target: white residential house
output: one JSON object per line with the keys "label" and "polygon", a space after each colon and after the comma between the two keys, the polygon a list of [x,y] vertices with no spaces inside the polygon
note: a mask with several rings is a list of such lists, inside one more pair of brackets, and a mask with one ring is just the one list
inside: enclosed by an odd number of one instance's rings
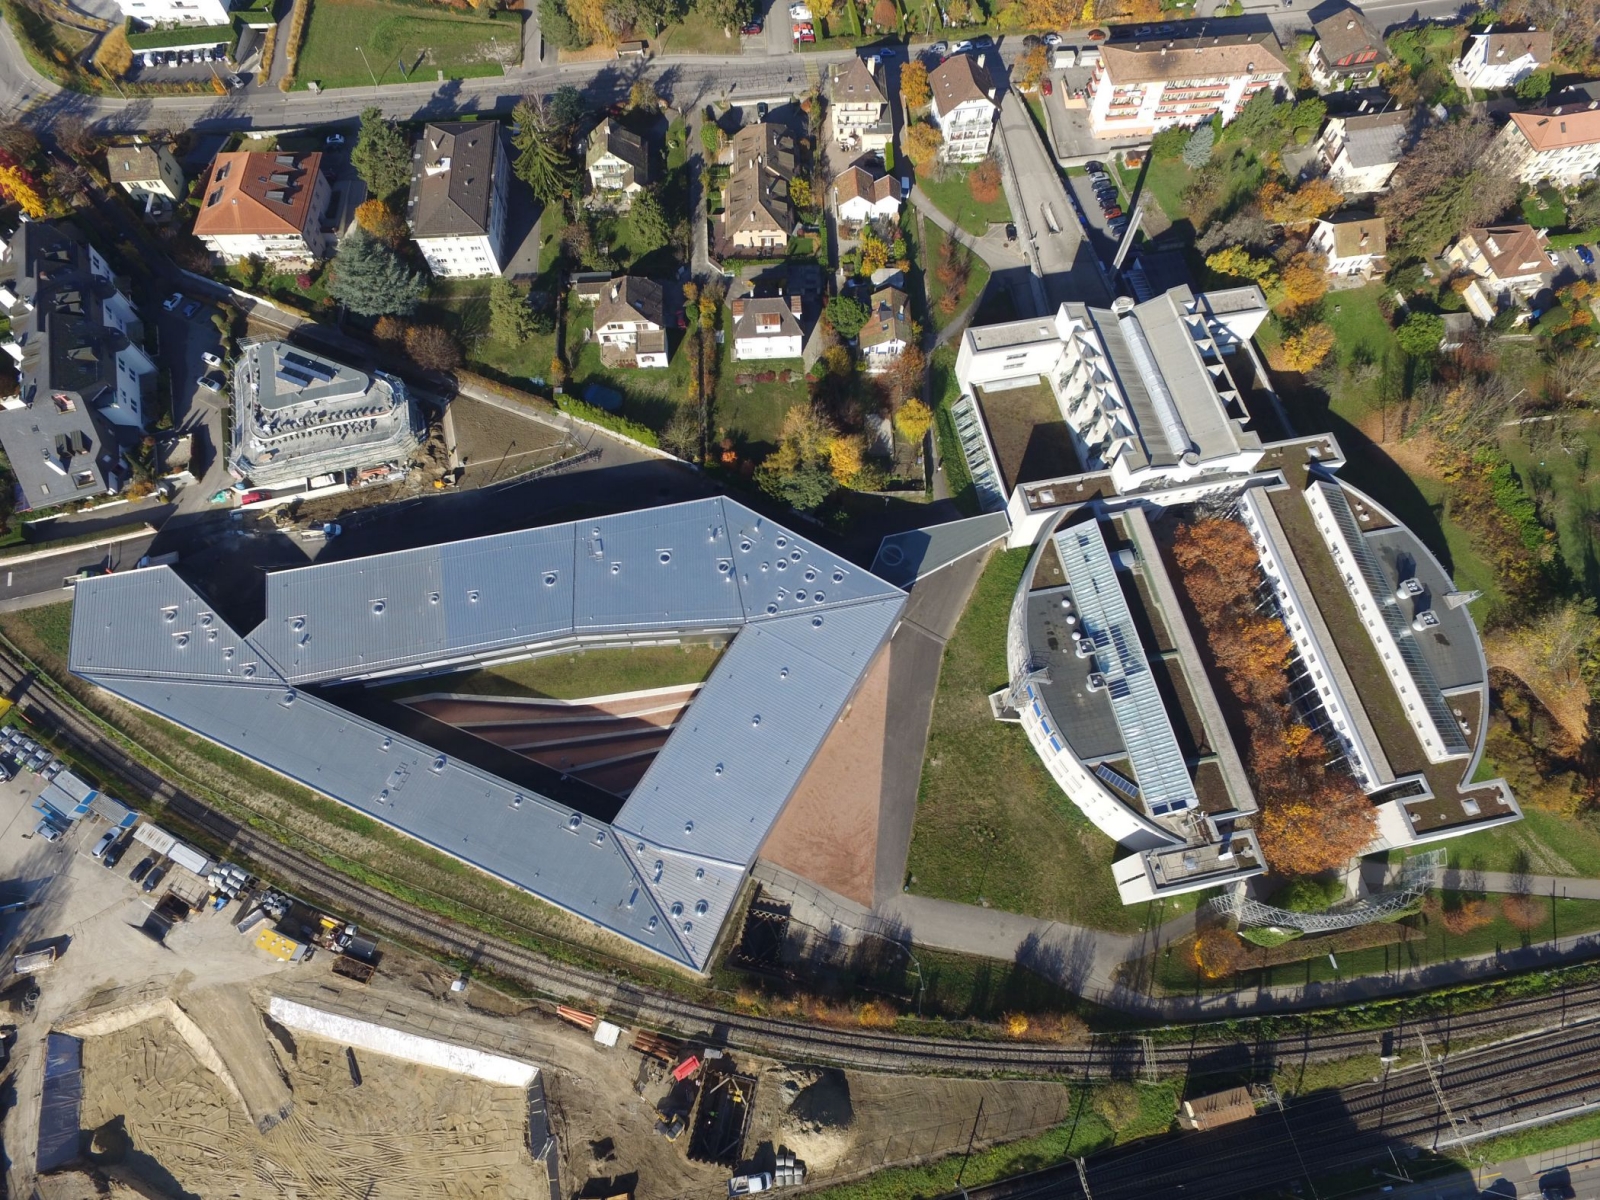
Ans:
{"label": "white residential house", "polygon": [[629,200],[652,181],[648,146],[642,137],[608,117],[589,135],[586,163],[592,189],[598,192],[615,194]]}
{"label": "white residential house", "polygon": [[203,193],[193,232],[214,253],[229,262],[256,255],[274,264],[300,264],[329,256],[335,247],[334,232],[326,222],[332,192],[321,168],[321,153],[235,151],[217,154]]}
{"label": "white residential house", "polygon": [[1500,28],[1491,24],[1481,32],[1468,35],[1460,58],[1452,66],[1452,76],[1461,87],[1485,90],[1500,90],[1512,88],[1535,71],[1550,64],[1553,57],[1553,40],[1551,32],[1528,28]]}
{"label": "white residential house", "polygon": [[865,59],[853,58],[832,68],[829,83],[829,117],[832,123],[834,141],[844,150],[881,153],[893,138],[891,110],[883,87],[881,60],[875,55]]}
{"label": "white residential house", "polygon": [[888,370],[910,342],[912,334],[907,294],[900,289],[892,286],[882,288],[872,294],[869,306],[869,318],[859,333],[858,342],[866,371],[876,373]]}
{"label": "white residential house", "polygon": [[1411,114],[1407,109],[1329,117],[1318,144],[1318,156],[1329,182],[1347,197],[1370,195],[1385,191],[1410,140]]}
{"label": "white residential house", "polygon": [[664,290],[659,282],[635,276],[622,276],[595,287],[576,292],[580,299],[590,300],[595,304],[594,333],[599,345],[603,364],[611,367],[624,366],[664,370],[668,365]]}
{"label": "white residential house", "polygon": [[987,157],[998,112],[997,89],[985,65],[986,55],[954,54],[930,73],[931,113],[944,138],[939,154],[945,161],[976,162]]}
{"label": "white residential house", "polygon": [[125,17],[131,18],[145,26],[223,26],[229,23],[229,5],[226,0],[117,0],[117,4]]}
{"label": "white residential house", "polygon": [[1545,111],[1511,113],[1507,123],[1497,135],[1489,153],[1496,167],[1529,186],[1547,180],[1563,187],[1571,187],[1600,173],[1600,101],[1591,101],[1581,106],[1562,105]]}
{"label": "white residential house", "polygon": [[1326,271],[1334,285],[1356,286],[1384,273],[1387,268],[1386,255],[1386,225],[1384,220],[1367,213],[1347,211],[1316,223],[1308,240],[1307,248],[1314,253],[1321,253],[1327,261]]}
{"label": "white residential house", "polygon": [[1231,122],[1243,106],[1261,90],[1287,91],[1290,66],[1276,37],[1269,31],[1250,33],[1212,32],[1233,27],[1233,18],[1209,20],[1207,36],[1175,39],[1149,36],[1128,36],[1128,26],[1116,31],[1117,40],[1104,43],[1088,86],[1089,125],[1093,137],[1145,137],[1174,126],[1190,127],[1219,115],[1223,123]]}
{"label": "white residential house", "polygon": [[154,145],[136,139],[132,145],[107,147],[106,156],[110,179],[149,212],[154,204],[176,202],[185,196],[185,178],[181,167],[167,145]]}
{"label": "white residential house", "polygon": [[877,174],[858,164],[845,169],[835,180],[832,187],[835,213],[842,222],[866,223],[876,219],[895,219],[900,212],[902,200],[898,181],[887,175]]}
{"label": "white residential house", "polygon": [[798,294],[787,297],[755,298],[739,297],[730,301],[730,310],[735,322],[733,356],[736,361],[744,361],[801,357],[804,338],[799,319],[802,313],[802,298]]}
{"label": "white residential house", "polygon": [[[1554,273],[1546,252],[1547,236],[1544,230],[1536,230],[1526,224],[1469,228],[1445,254],[1447,264],[1476,276],[1472,284],[1463,294],[1469,305],[1482,320],[1492,319],[1497,308],[1503,308],[1519,299],[1529,299],[1549,284]],[[1489,303],[1487,310],[1470,295],[1474,287]]]}
{"label": "white residential house", "polygon": [[411,185],[406,210],[413,237],[433,273],[439,277],[468,278],[502,274],[505,262],[505,231],[509,204],[510,168],[498,121],[427,123],[414,148]]}

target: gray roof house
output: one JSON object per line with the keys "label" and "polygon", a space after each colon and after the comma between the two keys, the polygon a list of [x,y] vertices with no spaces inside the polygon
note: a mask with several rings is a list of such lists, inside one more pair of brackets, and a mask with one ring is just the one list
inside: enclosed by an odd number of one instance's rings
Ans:
{"label": "gray roof house", "polygon": [[9,257],[13,277],[0,290],[0,307],[11,320],[11,334],[3,347],[16,363],[19,377],[16,393],[0,398],[0,437],[21,491],[19,508],[44,508],[118,490],[130,475],[121,465],[120,439],[132,444],[141,437],[144,420],[143,392],[157,368],[140,347],[144,328],[130,302],[115,285],[108,264],[74,228],[57,222],[23,222],[11,239]]}
{"label": "gray roof house", "polygon": [[[757,852],[898,622],[907,598],[900,589],[726,497],[715,498],[283,571],[266,576],[259,616],[231,615],[166,566],[88,579],[76,596],[69,666],[78,676],[692,972],[707,970]],[[548,652],[690,635],[732,639],[702,688],[619,809],[613,795],[603,810],[556,771],[526,760],[522,779],[507,778],[488,743],[467,737],[441,747],[367,690],[330,685],[380,679],[395,681]]]}
{"label": "gray roof house", "polygon": [[589,136],[585,160],[592,188],[598,191],[622,192],[630,196],[652,183],[649,149],[644,139],[615,120],[608,118],[601,122]]}

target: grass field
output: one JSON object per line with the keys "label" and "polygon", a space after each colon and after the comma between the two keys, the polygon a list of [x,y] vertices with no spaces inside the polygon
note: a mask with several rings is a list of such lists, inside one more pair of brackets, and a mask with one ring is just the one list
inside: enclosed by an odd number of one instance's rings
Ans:
{"label": "grass field", "polygon": [[1565,877],[1600,878],[1600,814],[1586,813],[1568,819],[1536,809],[1526,808],[1521,821],[1500,828],[1471,833],[1445,842],[1450,867],[1487,872],[1527,873]]}
{"label": "grass field", "polygon": [[1600,510],[1600,418],[1591,412],[1577,412],[1555,421],[1534,422],[1501,431],[1501,447],[1544,512],[1552,514],[1563,558],[1579,576],[1586,594],[1600,595],[1600,532],[1593,515]]}
{"label": "grass field", "polygon": [[314,81],[327,88],[380,85],[434,79],[439,71],[446,79],[503,75],[505,66],[520,62],[521,42],[520,17],[507,13],[492,18],[433,7],[418,7],[379,0],[314,0],[296,70],[298,89]]}
{"label": "grass field", "polygon": [[724,36],[724,27],[696,9],[691,9],[682,21],[668,26],[655,40],[655,53],[723,55],[740,53],[740,38],[736,30],[731,38]]}
{"label": "grass field", "polygon": [[464,673],[414,680],[385,690],[385,694],[396,697],[434,692],[455,692],[474,695],[539,697],[568,700],[701,682],[707,677],[722,653],[720,648],[702,645],[603,648],[549,655]]}
{"label": "grass field", "polygon": [[[775,450],[783,421],[790,407],[809,406],[810,400],[801,358],[737,363],[732,358],[733,318],[724,310],[724,343],[710,422],[711,432],[716,439],[732,437],[742,458],[759,460]],[[737,374],[787,370],[797,372],[799,379],[789,383],[738,384]]]}
{"label": "grass field", "polygon": [[936,325],[941,328],[975,297],[981,295],[990,278],[990,271],[986,263],[974,253],[971,257],[971,271],[966,285],[959,297],[953,313],[946,313],[937,306],[947,290],[937,277],[937,269],[948,235],[931,221],[924,221],[923,226],[926,243],[924,259],[924,281],[927,292],[927,305]]}
{"label": "grass field", "polygon": [[1177,1084],[1166,1082],[1138,1088],[1140,1111],[1121,1131],[1114,1131],[1093,1108],[1093,1092],[1075,1087],[1074,1118],[1040,1134],[975,1152],[968,1156],[954,1154],[927,1165],[881,1171],[864,1180],[815,1192],[816,1200],[897,1200],[953,1194],[959,1186],[970,1188],[1166,1131],[1170,1127],[1178,1106]]}
{"label": "grass field", "polygon": [[973,198],[967,180],[973,167],[951,164],[938,169],[941,179],[931,175],[918,178],[917,185],[946,217],[976,237],[987,233],[990,223],[1007,223],[1013,218],[1004,191],[993,203],[981,204]]}
{"label": "grass field", "polygon": [[1566,207],[1560,192],[1557,188],[1547,185],[1531,192],[1521,200],[1520,209],[1527,223],[1535,228],[1556,229],[1563,228],[1566,223]]}
{"label": "grass field", "polygon": [[668,369],[609,368],[602,365],[598,340],[584,338],[593,328],[594,306],[572,301],[567,316],[567,353],[571,374],[570,393],[584,398],[584,384],[596,384],[620,392],[623,397],[622,416],[658,431],[664,428],[675,411],[677,399],[687,393],[688,363],[682,330],[668,330],[669,364]]}
{"label": "grass field", "polygon": [[[1178,994],[1190,994],[1200,987],[1210,990],[1230,990],[1339,980],[1411,969],[1460,957],[1490,953],[1600,928],[1600,901],[1544,898],[1549,911],[1548,921],[1525,934],[1503,918],[1495,895],[1488,898],[1494,918],[1489,924],[1459,935],[1451,934],[1440,919],[1424,913],[1407,920],[1424,935],[1407,942],[1336,952],[1337,968],[1315,938],[1289,944],[1306,952],[1306,959],[1265,968],[1251,968],[1219,981],[1200,981],[1194,969],[1187,940],[1162,949],[1156,978],[1163,987]],[[1448,904],[1454,899],[1452,892],[1437,893]]]}
{"label": "grass field", "polygon": [[1109,870],[1117,845],[1091,825],[1053,782],[1019,726],[994,721],[986,697],[1007,683],[1004,624],[1030,552],[1019,550],[996,555],[987,567],[946,650],[934,706],[909,860],[911,892],[1119,932],[1131,932],[1179,914],[1181,904],[1192,908],[1193,897],[1179,897],[1158,914],[1146,906],[1124,907]]}

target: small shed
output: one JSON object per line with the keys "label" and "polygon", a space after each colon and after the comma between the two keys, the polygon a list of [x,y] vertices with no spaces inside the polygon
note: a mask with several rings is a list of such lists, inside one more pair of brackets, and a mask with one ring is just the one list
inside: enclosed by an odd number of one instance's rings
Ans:
{"label": "small shed", "polygon": [[1223,1091],[1183,1101],[1178,1123],[1184,1128],[1194,1130],[1210,1129],[1252,1118],[1256,1115],[1255,1105],[1248,1087],[1240,1086]]}

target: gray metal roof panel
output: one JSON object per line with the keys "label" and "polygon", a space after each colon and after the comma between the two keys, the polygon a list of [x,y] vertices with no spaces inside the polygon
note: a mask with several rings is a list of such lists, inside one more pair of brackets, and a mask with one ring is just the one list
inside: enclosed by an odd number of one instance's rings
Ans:
{"label": "gray metal roof panel", "polygon": [[277,673],[170,567],[160,566],[82,580],[74,590],[74,616],[69,657],[70,670],[83,675],[123,674],[156,677],[229,680],[245,683],[278,684]]}
{"label": "gray metal roof panel", "polygon": [[653,510],[615,515],[577,524],[573,568],[575,599],[572,624],[581,632],[643,628],[688,627],[737,623],[744,617],[733,580],[725,515],[720,499],[714,498]]}
{"label": "gray metal roof panel", "polygon": [[110,677],[94,680],[109,690],[360,811],[424,843],[672,959],[697,967],[665,925],[666,919],[607,826],[454,760],[444,760],[432,749],[388,731],[309,694],[299,693],[285,705],[285,689],[243,688],[223,684]]}
{"label": "gray metal roof panel", "polygon": [[872,574],[901,587],[909,587],[918,580],[951,563],[1006,536],[1010,529],[1010,521],[1001,511],[885,536],[881,542],[872,565]]}
{"label": "gray metal roof panel", "polygon": [[616,818],[617,829],[654,844],[727,863],[746,863],[753,857],[876,652],[891,631],[903,605],[903,597],[811,614],[796,614],[752,624],[741,631],[719,661],[707,683]]}

